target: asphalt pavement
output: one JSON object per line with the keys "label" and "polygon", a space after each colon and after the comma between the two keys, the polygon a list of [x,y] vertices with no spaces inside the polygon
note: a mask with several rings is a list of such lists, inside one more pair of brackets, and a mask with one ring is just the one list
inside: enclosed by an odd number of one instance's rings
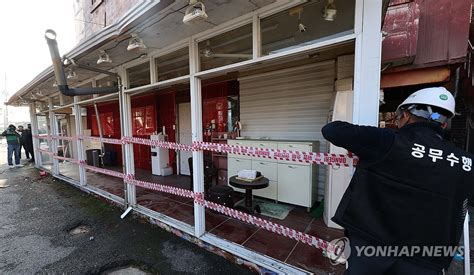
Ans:
{"label": "asphalt pavement", "polygon": [[[234,264],[193,244],[150,224],[144,220],[130,215],[123,220],[119,218],[124,210],[109,204],[97,197],[85,193],[66,183],[48,176],[41,178],[37,169],[31,164],[21,168],[9,169],[5,162],[6,154],[4,144],[0,144],[0,231],[0,274],[100,274],[125,266],[133,266],[133,270],[129,268],[124,274],[140,274],[137,268],[147,273],[158,274],[246,274],[251,272],[247,269]],[[69,232],[82,224],[74,235]]]}

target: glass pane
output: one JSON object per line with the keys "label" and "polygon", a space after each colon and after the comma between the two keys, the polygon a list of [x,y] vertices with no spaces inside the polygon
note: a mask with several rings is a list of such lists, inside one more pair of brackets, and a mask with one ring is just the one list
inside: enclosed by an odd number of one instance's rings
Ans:
{"label": "glass pane", "polygon": [[[277,53],[286,50],[312,44],[329,38],[332,36],[339,36],[343,33],[352,31],[354,26],[355,0],[348,0],[344,1],[334,1],[333,7],[329,6],[328,1],[312,1],[261,20],[262,46],[262,54],[267,55]],[[329,15],[334,14],[335,9],[337,15],[333,18]]]}
{"label": "glass pane", "polygon": [[249,24],[225,33],[201,42],[199,43],[199,47],[201,71],[223,66],[251,59],[252,57],[252,25]]}
{"label": "glass pane", "polygon": [[156,58],[155,62],[157,70],[158,76],[158,81],[162,81],[179,77],[189,75],[189,51],[187,47],[166,55]]}
{"label": "glass pane", "polygon": [[147,62],[127,69],[128,78],[129,82],[129,88],[133,88],[146,85],[151,83],[150,80],[150,66],[149,62]]}
{"label": "glass pane", "polygon": [[96,81],[96,87],[108,87],[117,86],[118,82],[117,83],[117,78],[113,76],[107,76],[107,77],[100,79]]}

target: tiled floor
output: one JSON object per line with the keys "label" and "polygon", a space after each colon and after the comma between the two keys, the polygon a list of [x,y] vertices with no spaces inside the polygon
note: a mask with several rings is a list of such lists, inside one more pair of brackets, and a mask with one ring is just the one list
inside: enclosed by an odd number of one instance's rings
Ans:
{"label": "tiled floor", "polygon": [[[254,226],[220,214],[210,210],[206,210],[206,231],[260,253],[265,254],[276,259],[309,271],[317,273],[322,271],[337,274],[342,274],[344,269],[342,266],[334,266],[330,264],[328,259],[323,256],[320,250]],[[194,225],[194,207],[192,199],[154,191],[141,188],[137,188],[137,200],[138,204],[188,224]],[[321,219],[315,219],[306,212],[306,208],[300,207],[294,207],[285,219],[282,220],[255,214],[265,219],[326,240],[330,240],[343,236],[343,232],[339,230],[328,228]],[[123,196],[123,183],[122,179],[91,172],[87,173],[88,184],[89,184],[119,196]],[[186,189],[190,188],[190,177],[173,175],[165,177],[155,176],[146,171],[137,170],[136,179],[168,185]],[[68,172],[74,177],[74,172]]]}

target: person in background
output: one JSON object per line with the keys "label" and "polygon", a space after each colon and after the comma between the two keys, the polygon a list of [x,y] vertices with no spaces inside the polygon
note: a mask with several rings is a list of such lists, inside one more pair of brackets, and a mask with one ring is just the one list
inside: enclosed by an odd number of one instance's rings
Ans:
{"label": "person in background", "polygon": [[27,157],[28,160],[29,158],[29,154],[26,149],[24,144],[23,137],[22,138],[24,129],[22,125],[18,125],[20,126],[17,126],[17,132],[19,133],[20,137],[20,160],[22,157],[21,151],[23,147],[23,150],[24,148],[25,154]]}
{"label": "person in background", "polygon": [[[7,155],[9,168],[20,167],[24,166],[20,164],[20,136],[16,131],[16,127],[13,125],[9,125],[8,129],[3,132],[1,135],[6,137],[8,149]],[[12,155],[15,154],[15,165],[13,165],[13,162]]]}
{"label": "person in background", "polygon": [[31,155],[31,159],[27,162],[33,162],[35,161],[34,157],[33,142],[31,128],[31,124],[28,124],[26,129],[23,131],[22,136],[24,146],[27,158]]}
{"label": "person in background", "polygon": [[348,269],[345,274],[440,274],[450,265],[453,255],[446,252],[428,254],[413,251],[418,248],[426,251],[434,247],[442,247],[444,251],[456,247],[459,243],[468,201],[474,195],[474,171],[472,165],[474,156],[460,149],[445,139],[445,130],[450,120],[455,114],[455,100],[452,94],[443,87],[433,87],[419,90],[408,97],[397,109],[397,123],[399,130],[356,125],[340,121],[332,122],[322,128],[322,135],[334,145],[342,147],[355,154],[359,157],[357,168],[332,220],[344,228],[353,252],[362,247],[400,248],[407,247],[411,253],[392,255],[372,255],[353,253],[348,259]]}

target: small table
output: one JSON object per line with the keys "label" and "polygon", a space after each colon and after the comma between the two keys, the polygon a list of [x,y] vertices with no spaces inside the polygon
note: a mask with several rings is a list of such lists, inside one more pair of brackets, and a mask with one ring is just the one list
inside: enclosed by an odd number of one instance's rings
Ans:
{"label": "small table", "polygon": [[[229,180],[229,184],[234,187],[239,188],[245,189],[246,193],[245,194],[245,210],[250,211],[252,214],[254,211],[254,209],[252,201],[252,190],[255,189],[261,189],[265,188],[269,186],[269,179],[263,177],[258,180],[251,182],[249,182],[237,179],[237,176],[232,176]],[[255,208],[256,212],[260,213],[260,209],[257,204]]]}

